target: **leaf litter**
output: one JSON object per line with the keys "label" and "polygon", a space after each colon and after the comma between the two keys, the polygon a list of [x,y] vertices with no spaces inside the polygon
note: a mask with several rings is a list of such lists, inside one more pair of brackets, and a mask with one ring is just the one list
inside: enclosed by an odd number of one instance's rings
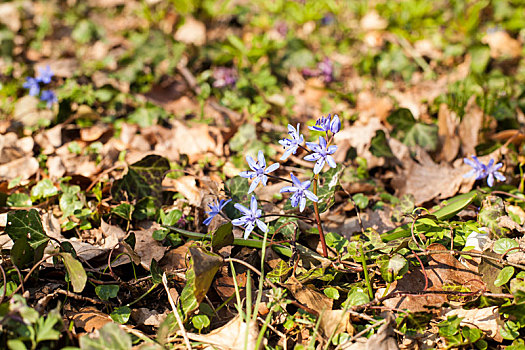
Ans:
{"label": "leaf litter", "polygon": [[[130,350],[132,333],[143,347],[213,346],[226,349],[302,347],[399,349],[407,347],[466,348],[519,347],[523,323],[525,197],[521,170],[523,163],[523,35],[519,34],[521,5],[502,0],[497,5],[508,10],[493,16],[496,6],[479,3],[453,13],[446,5],[413,13],[410,5],[381,2],[359,10],[323,1],[288,2],[277,11],[264,4],[176,4],[154,1],[41,3],[18,7],[9,2],[0,6],[0,87],[1,91],[0,184],[2,271],[0,326],[10,348],[78,346],[82,349],[109,347]],[[264,213],[295,215],[295,219],[265,217],[269,232],[264,248],[261,226],[245,241],[243,230],[228,223],[239,216],[233,204],[250,205],[249,181],[236,175],[247,169],[246,157],[262,149],[270,165],[284,153],[277,143],[289,124],[305,129],[327,113],[337,114],[343,125],[332,140],[339,150],[333,156],[340,167],[320,173],[319,206],[310,199],[302,209],[290,207],[276,178],[253,191]],[[49,86],[59,98],[48,109],[41,96],[29,96],[22,83],[48,66],[54,74]],[[303,159],[308,152],[300,148],[274,173],[281,178],[293,173],[303,182],[310,179],[314,166]],[[506,180],[487,187],[489,161],[500,163]],[[228,198],[235,199],[208,223],[209,204]],[[439,32],[419,23],[436,19],[454,23],[449,31]],[[476,155],[483,165],[476,177],[464,177],[472,169],[462,160]],[[318,209],[328,249],[325,255],[315,220]],[[164,273],[169,276],[165,291],[160,286]],[[320,135],[309,132],[307,142],[316,141]]]}

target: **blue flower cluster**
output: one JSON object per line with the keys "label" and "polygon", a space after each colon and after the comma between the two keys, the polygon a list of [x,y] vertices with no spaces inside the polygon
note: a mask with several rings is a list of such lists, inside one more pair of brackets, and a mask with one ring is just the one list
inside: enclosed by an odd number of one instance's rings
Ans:
{"label": "blue flower cluster", "polygon": [[[309,130],[324,132],[326,137],[320,136],[318,144],[313,142],[305,142],[307,147],[303,146],[304,138],[300,133],[300,123],[295,129],[292,125],[288,125],[288,137],[278,141],[286,149],[280,160],[286,160],[290,155],[295,154],[300,147],[310,153],[304,157],[305,160],[315,162],[314,174],[319,174],[326,163],[333,168],[337,167],[335,161],[331,155],[337,151],[337,145],[329,145],[332,139],[328,137],[330,132],[332,136],[341,130],[341,122],[337,114],[332,117],[329,113],[328,117],[321,117]],[[259,151],[256,160],[249,156],[245,158],[251,170],[241,172],[239,176],[252,180],[248,193],[252,192],[262,183],[263,187],[267,185],[268,177],[276,177],[271,174],[281,166],[277,162],[267,167],[263,151]],[[258,209],[257,198],[252,195],[249,209],[238,203],[234,204],[235,208],[243,214],[240,218],[232,220],[233,225],[245,227],[244,239],[248,237],[256,226],[265,233],[269,230],[267,226],[261,219],[262,210]],[[312,180],[301,181],[292,173],[290,173],[291,180],[287,180],[293,185],[283,187],[279,193],[292,193],[290,199],[293,207],[298,207],[301,212],[305,210],[307,198],[313,202],[318,202],[318,197],[309,189],[312,184]],[[207,211],[208,217],[203,223],[207,226],[216,215],[220,214],[225,205],[232,199],[209,204],[210,211]]]}
{"label": "blue flower cluster", "polygon": [[493,164],[496,162],[492,158],[487,165],[483,164],[476,156],[472,156],[473,161],[464,157],[464,162],[468,165],[472,167],[473,169],[463,176],[466,177],[470,177],[475,176],[476,180],[487,178],[487,183],[489,187],[493,186],[495,178],[500,181],[505,181],[506,177],[498,171],[503,165],[502,163]]}
{"label": "blue flower cluster", "polygon": [[53,104],[58,101],[56,96],[54,92],[50,90],[40,90],[40,84],[49,84],[51,81],[54,74],[49,66],[44,67],[46,68],[39,68],[39,75],[35,78],[31,77],[27,77],[25,83],[24,81],[23,87],[29,90],[29,96],[38,96],[40,93],[40,99],[46,103],[47,108],[51,108]]}

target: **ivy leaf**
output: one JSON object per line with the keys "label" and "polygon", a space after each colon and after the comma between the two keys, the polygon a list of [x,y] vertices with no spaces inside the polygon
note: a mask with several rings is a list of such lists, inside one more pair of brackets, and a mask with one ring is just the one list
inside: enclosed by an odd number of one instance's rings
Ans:
{"label": "ivy leaf", "polygon": [[57,194],[58,194],[58,189],[55,187],[50,179],[44,179],[40,181],[31,189],[31,198],[33,201],[38,199],[51,197]]}
{"label": "ivy leaf", "polygon": [[418,145],[428,151],[432,151],[436,150],[438,143],[438,129],[436,125],[430,125],[417,122],[408,108],[402,108],[394,111],[386,120],[394,126],[393,136],[399,139],[408,146],[413,146]]}
{"label": "ivy leaf", "polygon": [[287,276],[288,278],[289,273],[292,269],[285,261],[281,260],[280,259],[276,267],[271,271],[267,274],[267,276],[272,282],[277,283],[281,283],[286,280]]}
{"label": "ivy leaf", "polygon": [[121,306],[123,307],[118,307],[114,309],[114,310],[110,315],[113,321],[117,322],[118,323],[123,324],[127,323],[130,317],[131,309],[127,306]]}
{"label": "ivy leaf", "polygon": [[63,186],[62,190],[63,192],[61,196],[59,201],[59,205],[64,217],[68,217],[74,214],[75,210],[81,210],[83,207],[83,202],[79,199],[77,194],[81,191],[80,187],[76,185],[72,186]]}
{"label": "ivy leaf", "polygon": [[374,156],[379,157],[393,158],[394,155],[387,141],[386,135],[383,130],[377,130],[375,135],[372,139],[370,143],[370,151]]}
{"label": "ivy leaf", "polygon": [[26,238],[28,243],[32,249],[35,249],[41,245],[45,244],[50,240],[45,233],[39,214],[34,208],[30,210],[20,210],[9,212],[7,218],[7,223],[5,231],[14,242],[22,238]]}
{"label": "ivy leaf", "polygon": [[117,295],[119,290],[119,286],[117,285],[100,285],[95,288],[95,292],[100,299],[104,300],[108,300],[111,298],[115,298]]}
{"label": "ivy leaf", "polygon": [[403,275],[408,271],[408,261],[404,257],[399,254],[396,254],[389,258],[386,256],[381,257],[378,262],[380,269],[381,275],[386,282],[391,283]]}
{"label": "ivy leaf", "polygon": [[514,267],[510,266],[506,266],[501,270],[493,284],[498,287],[499,287],[505,284],[511,279],[514,274],[515,270]]}
{"label": "ivy leaf", "polygon": [[[225,185],[225,189],[227,194],[234,202],[239,203],[244,203],[248,197],[247,193],[249,189],[250,184],[248,179],[238,176],[236,176],[226,181]],[[228,210],[228,207],[224,208]]]}
{"label": "ivy leaf", "polygon": [[318,189],[317,195],[318,199],[318,207],[320,213],[324,212],[330,208],[334,203],[334,195],[336,191],[340,186],[339,181],[341,175],[343,171],[343,167],[341,164],[337,164],[336,168],[331,168],[320,176],[321,180],[321,185]]}
{"label": "ivy leaf", "polygon": [[149,155],[141,160],[129,166],[128,172],[124,177],[113,184],[111,191],[113,198],[117,201],[123,201],[127,198],[123,193],[127,194],[128,199],[141,199],[149,196],[153,198],[158,205],[162,200],[162,181],[166,173],[170,168],[169,162],[166,158],[156,155]]}
{"label": "ivy leaf", "polygon": [[63,261],[68,273],[69,278],[73,287],[73,291],[77,293],[82,292],[84,288],[87,281],[87,276],[85,271],[81,263],[77,260],[69,253],[62,252],[60,255],[62,257]]}

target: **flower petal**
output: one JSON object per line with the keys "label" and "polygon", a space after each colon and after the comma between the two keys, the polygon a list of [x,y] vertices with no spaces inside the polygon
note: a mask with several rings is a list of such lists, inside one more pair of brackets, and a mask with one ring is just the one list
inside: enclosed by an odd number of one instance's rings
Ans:
{"label": "flower petal", "polygon": [[315,153],[307,155],[302,159],[309,161],[315,161],[322,157],[321,156],[319,153]]}
{"label": "flower petal", "polygon": [[288,193],[295,192],[299,189],[296,187],[290,186],[286,186],[280,189],[280,193]]}
{"label": "flower petal", "polygon": [[332,156],[328,155],[326,156],[326,160],[330,167],[335,168],[337,165],[335,161]]}
{"label": "flower petal", "polygon": [[307,198],[314,202],[318,202],[318,197],[312,192],[308,190],[304,190],[304,193]]}
{"label": "flower petal", "polygon": [[260,168],[264,168],[266,167],[266,163],[263,151],[261,150],[259,150],[258,153],[258,160],[259,166]]}
{"label": "flower petal", "polygon": [[314,167],[314,174],[319,174],[323,167],[325,162],[325,160],[324,158],[320,158],[316,163]]}
{"label": "flower petal", "polygon": [[272,172],[278,169],[280,165],[279,163],[275,163],[267,167],[265,171],[263,171],[267,174]]}
{"label": "flower petal", "polygon": [[262,232],[266,233],[268,231],[268,227],[267,227],[266,223],[265,223],[262,221],[258,219],[257,218],[256,223],[257,225]]}
{"label": "flower petal", "polygon": [[246,160],[250,168],[255,171],[258,167],[256,162],[255,161],[252,157],[248,155],[247,157],[246,155]]}
{"label": "flower petal", "polygon": [[251,199],[250,206],[251,214],[252,212],[255,216],[257,212],[257,200],[255,196],[252,196]]}
{"label": "flower petal", "polygon": [[254,191],[257,187],[261,180],[261,178],[259,177],[255,177],[255,178],[250,185],[249,189],[247,193],[250,193]]}
{"label": "flower petal", "polygon": [[250,215],[251,214],[250,210],[241,204],[240,203],[236,203],[235,202],[234,207],[242,213],[246,215]]}

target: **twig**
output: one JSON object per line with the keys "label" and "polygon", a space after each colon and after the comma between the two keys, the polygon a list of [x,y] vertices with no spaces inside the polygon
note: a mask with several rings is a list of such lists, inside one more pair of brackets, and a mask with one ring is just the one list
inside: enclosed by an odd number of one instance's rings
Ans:
{"label": "twig", "polygon": [[167,294],[168,299],[173,311],[175,317],[179,327],[186,346],[187,350],[191,350],[192,348],[181,318],[178,312],[177,308],[168,288],[166,273],[164,271],[162,278],[162,282]]}
{"label": "twig", "polygon": [[6,295],[7,291],[7,279],[5,271],[2,265],[0,263],[0,269],[2,274],[3,282],[3,288],[2,295],[0,299],[0,304],[2,304]]}
{"label": "twig", "polygon": [[[246,267],[255,273],[260,277],[261,276],[261,272],[257,269],[251,265],[244,261],[239,259],[229,257],[229,258],[224,259],[225,262],[235,262],[240,264]],[[267,283],[273,288],[279,288],[269,280],[266,278]]]}

